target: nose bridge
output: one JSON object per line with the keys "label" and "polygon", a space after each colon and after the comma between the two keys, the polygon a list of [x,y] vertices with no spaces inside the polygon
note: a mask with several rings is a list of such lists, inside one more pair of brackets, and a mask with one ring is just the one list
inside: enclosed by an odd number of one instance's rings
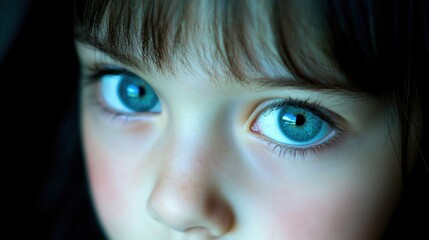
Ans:
{"label": "nose bridge", "polygon": [[[227,131],[224,127],[226,119],[226,115],[219,109],[212,107],[210,97],[197,101],[193,98],[185,98],[185,100],[179,104],[183,107],[172,107],[171,117],[164,132],[163,143],[164,152],[163,161],[175,172],[179,171],[186,175],[190,172],[194,171],[192,175],[197,178],[200,173],[204,177],[209,177],[211,168],[223,160],[219,154],[226,145],[229,140]],[[205,170],[206,173],[202,174]]]}
{"label": "nose bridge", "polygon": [[187,114],[182,114],[185,116],[179,117],[175,121],[171,123],[165,133],[164,141],[163,145],[165,150],[162,157],[165,169],[163,169],[171,174],[177,174],[180,176],[188,176],[185,180],[189,181],[192,180],[191,176],[195,178],[201,177],[208,178],[210,174],[210,165],[213,165],[218,160],[212,155],[217,150],[218,146],[217,142],[221,141],[221,134],[214,132],[214,121],[208,117],[201,117],[198,113],[193,115]]}
{"label": "nose bridge", "polygon": [[[228,203],[222,195],[221,190],[217,188],[215,173],[221,160],[221,155],[214,153],[217,151],[215,142],[220,140],[219,135],[213,133],[213,128],[209,127],[209,122],[196,124],[192,124],[193,121],[189,120],[173,123],[171,131],[163,144],[165,149],[159,159],[163,163],[155,186],[150,196],[148,203],[148,210],[155,219],[175,230],[180,231],[188,231],[194,229],[203,229],[212,235],[216,236],[220,235],[228,229],[232,221],[232,212]],[[192,122],[183,126],[183,122]]]}

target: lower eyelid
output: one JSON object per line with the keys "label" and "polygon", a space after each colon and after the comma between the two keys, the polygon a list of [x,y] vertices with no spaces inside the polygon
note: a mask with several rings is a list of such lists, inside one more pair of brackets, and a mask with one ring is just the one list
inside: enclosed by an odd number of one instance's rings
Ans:
{"label": "lower eyelid", "polygon": [[[331,126],[331,124],[327,123],[326,124],[330,125],[331,132],[329,133],[319,141],[314,144],[307,146],[302,147],[289,145],[278,142],[262,134],[260,129],[257,123],[259,117],[270,104],[265,104],[261,108],[261,104],[258,108],[255,108],[260,110],[252,114],[252,121],[248,128],[253,134],[252,134],[263,146],[270,153],[275,155],[280,158],[287,158],[287,156],[294,158],[306,158],[307,155],[319,156],[333,150],[338,150],[341,143],[347,139],[350,135],[347,129],[343,128],[343,124],[342,120],[336,119],[336,116],[333,116],[333,120],[336,124],[339,120],[339,126]],[[329,114],[328,117],[332,117]]]}
{"label": "lower eyelid", "polygon": [[83,96],[84,99],[83,104],[90,108],[90,111],[94,112],[97,117],[103,120],[106,120],[110,122],[116,123],[127,124],[135,122],[149,121],[149,118],[153,117],[153,115],[157,115],[157,113],[153,114],[149,113],[138,114],[120,113],[116,112],[105,106],[105,104],[99,99],[98,94],[94,91],[96,91],[95,86],[84,86],[91,89],[85,89]]}
{"label": "lower eyelid", "polygon": [[273,140],[260,135],[255,137],[257,142],[258,140],[268,152],[282,159],[290,157],[293,159],[304,159],[308,157],[308,155],[319,158],[319,157],[328,152],[333,151],[340,147],[340,146],[347,136],[346,134],[338,132],[334,132],[336,133],[328,140],[316,145],[309,147],[293,147],[289,146],[273,141]]}
{"label": "lower eyelid", "polygon": [[142,114],[136,114],[134,115],[130,114],[126,114],[113,112],[109,109],[104,107],[105,106],[98,106],[97,110],[99,114],[98,114],[101,119],[108,120],[109,122],[123,124],[130,124],[144,122],[149,122],[156,114],[146,114],[148,113]]}

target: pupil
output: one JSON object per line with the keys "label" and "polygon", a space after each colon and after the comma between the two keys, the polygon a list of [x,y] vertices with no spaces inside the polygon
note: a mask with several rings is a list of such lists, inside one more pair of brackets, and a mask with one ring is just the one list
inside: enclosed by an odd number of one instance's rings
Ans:
{"label": "pupil", "polygon": [[128,95],[128,96],[136,98],[140,97],[145,95],[146,92],[144,87],[132,84],[131,84],[129,85],[128,85],[126,90]]}
{"label": "pupil", "polygon": [[296,124],[297,126],[301,126],[304,125],[305,121],[305,117],[304,116],[299,114],[299,115],[296,116]]}
{"label": "pupil", "polygon": [[139,96],[142,96],[146,94],[145,88],[141,86],[138,87],[139,91]]}

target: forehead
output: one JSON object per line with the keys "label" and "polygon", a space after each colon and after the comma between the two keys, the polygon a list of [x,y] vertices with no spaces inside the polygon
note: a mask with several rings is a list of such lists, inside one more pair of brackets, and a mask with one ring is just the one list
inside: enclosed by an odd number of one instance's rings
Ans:
{"label": "forehead", "polygon": [[208,1],[176,1],[126,1],[120,2],[88,1],[81,19],[76,26],[76,37],[78,41],[89,44],[106,53],[114,59],[145,71],[166,71],[173,73],[179,69],[188,71],[193,74],[198,73],[214,76],[232,76],[236,79],[245,80],[254,77],[287,78],[299,78],[310,83],[347,85],[347,81],[341,76],[327,56],[327,44],[320,15],[307,1],[285,1],[281,4],[273,4],[277,1]]}

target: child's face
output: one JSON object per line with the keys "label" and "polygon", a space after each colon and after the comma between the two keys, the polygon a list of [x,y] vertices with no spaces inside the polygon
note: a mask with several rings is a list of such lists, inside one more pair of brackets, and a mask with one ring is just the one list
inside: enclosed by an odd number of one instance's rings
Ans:
{"label": "child's face", "polygon": [[[382,232],[401,190],[401,165],[395,151],[399,138],[395,119],[388,126],[386,116],[393,116],[384,105],[363,94],[301,86],[264,54],[260,56],[266,74],[250,73],[247,82],[240,82],[232,76],[225,74],[221,65],[209,53],[202,60],[198,51],[188,51],[190,62],[181,61],[180,57],[173,60],[174,70],[150,71],[125,65],[86,45],[78,43],[77,47],[83,68],[83,76],[91,75],[88,69],[97,68],[96,82],[83,83],[81,102],[83,140],[92,195],[101,224],[110,239],[259,239],[376,239]],[[208,35],[201,31],[197,40],[206,47],[212,44]],[[203,66],[214,66],[210,75]]]}

